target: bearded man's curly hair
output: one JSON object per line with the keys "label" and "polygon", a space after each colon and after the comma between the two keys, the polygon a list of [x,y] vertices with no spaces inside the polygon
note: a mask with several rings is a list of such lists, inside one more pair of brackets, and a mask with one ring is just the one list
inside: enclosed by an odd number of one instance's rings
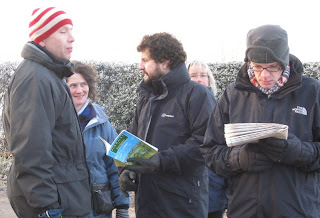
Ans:
{"label": "bearded man's curly hair", "polygon": [[169,33],[164,32],[162,33],[158,33],[151,35],[145,35],[142,40],[140,44],[137,47],[137,51],[140,52],[144,51],[148,49],[150,54],[150,58],[155,60],[157,63],[161,63],[167,60],[171,61],[170,62],[169,64],[170,70],[171,70],[175,68],[182,63],[186,61],[187,57],[187,55],[183,48],[183,47],[182,43]]}

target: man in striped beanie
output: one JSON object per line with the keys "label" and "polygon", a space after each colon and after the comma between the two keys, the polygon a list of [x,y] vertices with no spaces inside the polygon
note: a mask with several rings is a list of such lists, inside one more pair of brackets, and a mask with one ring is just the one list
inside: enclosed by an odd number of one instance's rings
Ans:
{"label": "man in striped beanie", "polygon": [[[74,38],[72,34],[73,23],[67,14],[63,11],[53,7],[46,8],[39,8],[33,11],[31,20],[29,24],[29,29],[30,31],[29,36],[32,42],[36,43],[49,50],[52,54],[61,59],[65,60],[69,60],[71,57],[71,53],[73,48],[72,43],[74,42]],[[53,44],[52,41],[56,41]]]}
{"label": "man in striped beanie", "polygon": [[51,8],[39,8],[33,11],[32,15],[32,19],[29,25],[30,30],[30,34],[29,35],[31,40],[37,43],[38,43],[47,38],[57,30],[61,27],[68,24],[73,25],[71,20],[67,14],[63,11],[57,9],[53,7],[49,7]]}
{"label": "man in striped beanie", "polygon": [[69,88],[63,79],[72,75],[70,59],[73,48],[74,38],[72,34],[73,23],[65,12],[54,7],[34,9],[29,26],[31,41],[26,43],[21,54],[24,59],[17,69],[9,86],[5,97],[4,112],[3,116],[5,133],[10,150],[15,158],[8,176],[7,191],[9,200],[13,209],[18,217],[83,217],[89,214],[91,207],[91,198],[88,168],[86,164],[83,141],[76,113],[69,92]]}

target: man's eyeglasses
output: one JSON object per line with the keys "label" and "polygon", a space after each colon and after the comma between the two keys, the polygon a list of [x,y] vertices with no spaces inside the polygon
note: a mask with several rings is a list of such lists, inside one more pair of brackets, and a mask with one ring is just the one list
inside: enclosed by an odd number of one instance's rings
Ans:
{"label": "man's eyeglasses", "polygon": [[250,70],[251,69],[255,72],[259,72],[259,73],[263,71],[265,69],[269,72],[277,72],[281,70],[283,68],[278,66],[273,66],[264,68],[260,66],[250,66]]}

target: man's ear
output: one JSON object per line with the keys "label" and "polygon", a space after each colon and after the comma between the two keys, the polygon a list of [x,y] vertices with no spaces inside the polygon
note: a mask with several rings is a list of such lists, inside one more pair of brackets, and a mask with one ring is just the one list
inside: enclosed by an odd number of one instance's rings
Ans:
{"label": "man's ear", "polygon": [[170,72],[170,65],[169,67],[170,60],[165,60],[162,64],[163,69],[165,70],[169,70]]}

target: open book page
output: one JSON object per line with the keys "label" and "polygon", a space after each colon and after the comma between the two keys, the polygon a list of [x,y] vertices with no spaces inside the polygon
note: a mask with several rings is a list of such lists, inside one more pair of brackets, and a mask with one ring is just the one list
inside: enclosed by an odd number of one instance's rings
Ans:
{"label": "open book page", "polygon": [[158,149],[152,145],[142,140],[130,133],[124,130],[116,137],[116,138],[111,145],[108,142],[106,145],[105,140],[104,140],[100,137],[99,137],[101,141],[105,144],[107,152],[107,155],[113,158],[117,167],[121,166],[121,167],[132,163],[129,162],[128,164],[127,159],[130,158],[143,158],[147,159],[154,155],[154,154],[158,152]]}
{"label": "open book page", "polygon": [[226,142],[228,146],[233,146],[240,145],[248,143],[253,143],[258,142],[259,139],[267,138],[269,137],[273,137],[281,139],[287,139],[288,135],[288,126],[286,125],[274,123],[235,123],[231,124],[225,124],[225,134]]}
{"label": "open book page", "polygon": [[106,152],[108,155],[109,150],[110,152],[111,146],[106,140],[105,140],[101,137],[99,135],[99,138],[104,144],[106,148]]}

